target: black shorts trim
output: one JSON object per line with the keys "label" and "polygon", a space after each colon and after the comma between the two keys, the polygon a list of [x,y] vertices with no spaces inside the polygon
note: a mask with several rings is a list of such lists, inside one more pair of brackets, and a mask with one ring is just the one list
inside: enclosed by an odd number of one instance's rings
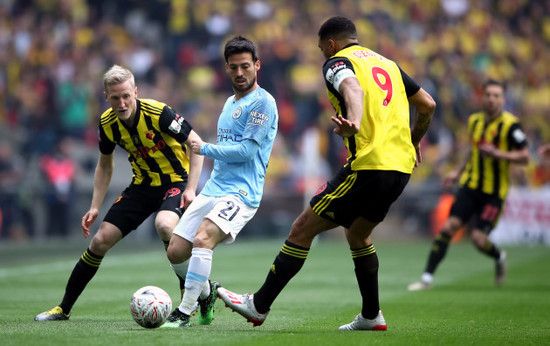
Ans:
{"label": "black shorts trim", "polygon": [[390,207],[403,191],[410,178],[410,174],[394,171],[367,170],[353,171],[349,164],[339,170],[333,178],[320,188],[310,202],[311,209],[318,215],[348,229],[357,218],[362,217],[372,222],[382,222]]}

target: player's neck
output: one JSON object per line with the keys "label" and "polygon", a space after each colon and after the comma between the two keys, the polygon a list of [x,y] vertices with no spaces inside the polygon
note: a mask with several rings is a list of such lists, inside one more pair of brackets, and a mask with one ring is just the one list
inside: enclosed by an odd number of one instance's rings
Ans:
{"label": "player's neck", "polygon": [[126,125],[126,126],[130,128],[134,126],[136,119],[136,114],[132,114],[128,119],[124,120],[122,120]]}
{"label": "player's neck", "polygon": [[243,92],[240,92],[234,89],[235,96],[234,100],[237,101],[249,94],[258,88],[258,84],[256,82],[251,88]]}
{"label": "player's neck", "polygon": [[498,111],[490,113],[486,111],[485,113],[485,117],[488,123],[489,122],[490,122],[497,118],[502,112],[502,110],[498,110]]}

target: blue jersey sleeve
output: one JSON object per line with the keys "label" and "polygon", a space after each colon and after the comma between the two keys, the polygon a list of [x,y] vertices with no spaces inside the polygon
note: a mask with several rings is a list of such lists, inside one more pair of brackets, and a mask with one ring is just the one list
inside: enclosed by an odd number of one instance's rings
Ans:
{"label": "blue jersey sleeve", "polygon": [[201,147],[200,152],[201,154],[214,159],[223,161],[228,162],[239,162],[250,161],[255,156],[261,146],[256,141],[248,139],[246,139],[235,145],[225,146],[221,146],[210,144],[206,144]]}
{"label": "blue jersey sleeve", "polygon": [[273,105],[269,103],[266,98],[260,98],[250,107],[250,110],[247,115],[247,120],[243,135],[243,139],[250,139],[259,144],[261,144],[265,138],[272,124],[276,119],[276,110],[273,109]]}

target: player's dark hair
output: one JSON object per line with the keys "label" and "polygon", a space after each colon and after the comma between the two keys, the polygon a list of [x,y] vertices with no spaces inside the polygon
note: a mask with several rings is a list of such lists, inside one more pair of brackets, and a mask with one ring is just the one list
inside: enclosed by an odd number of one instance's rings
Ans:
{"label": "player's dark hair", "polygon": [[483,84],[483,90],[484,90],[489,86],[493,85],[500,86],[504,92],[505,90],[506,92],[506,83],[504,82],[498,81],[494,79],[488,78]]}
{"label": "player's dark hair", "polygon": [[326,40],[330,38],[334,39],[347,38],[357,39],[357,31],[354,23],[349,19],[345,17],[341,16],[335,16],[330,18],[322,24],[319,30],[318,35],[320,40]]}
{"label": "player's dark hair", "polygon": [[259,60],[257,53],[257,49],[253,42],[241,36],[236,36],[227,42],[224,49],[224,57],[226,62],[228,62],[228,58],[233,55],[247,52],[251,53],[253,61],[255,62]]}

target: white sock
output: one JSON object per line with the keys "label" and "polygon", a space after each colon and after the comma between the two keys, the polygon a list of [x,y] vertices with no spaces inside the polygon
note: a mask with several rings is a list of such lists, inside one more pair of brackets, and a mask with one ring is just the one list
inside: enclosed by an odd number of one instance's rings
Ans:
{"label": "white sock", "polygon": [[193,309],[195,303],[199,297],[205,285],[208,281],[211,271],[213,250],[201,248],[192,248],[192,256],[189,262],[189,266],[185,281],[185,291],[183,299],[179,306],[179,310],[185,314],[190,315]]}
{"label": "white sock", "polygon": [[204,285],[199,297],[201,301],[202,300],[207,299],[210,294],[211,289],[208,280],[207,280]]}
{"label": "white sock", "polygon": [[176,274],[182,278],[185,278],[187,274],[189,265],[189,260],[188,260],[178,264],[174,264],[170,263],[171,268],[175,271]]}
{"label": "white sock", "polygon": [[421,281],[427,284],[431,284],[433,280],[433,275],[429,273],[423,273],[422,278],[421,276]]}

